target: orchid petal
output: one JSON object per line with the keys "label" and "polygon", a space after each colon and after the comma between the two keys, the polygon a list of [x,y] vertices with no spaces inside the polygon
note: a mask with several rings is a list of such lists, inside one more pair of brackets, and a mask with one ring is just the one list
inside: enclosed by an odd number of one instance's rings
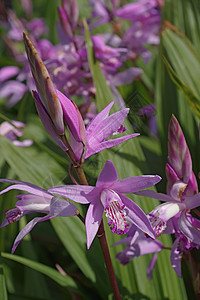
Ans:
{"label": "orchid petal", "polygon": [[179,228],[180,230],[188,239],[196,244],[200,245],[200,230],[197,228],[191,223],[190,222],[185,214],[185,212],[183,212],[180,217],[178,223]]}
{"label": "orchid petal", "polygon": [[58,96],[63,110],[63,116],[66,123],[68,127],[75,139],[76,140],[79,142],[85,141],[86,139],[86,132],[84,123],[79,111],[75,104],[70,100],[63,94],[58,90],[56,90]]}
{"label": "orchid petal", "polygon": [[151,198],[157,199],[161,201],[172,202],[179,203],[181,202],[174,199],[168,195],[160,193],[154,192],[156,191],[148,190],[143,190],[145,191],[141,191],[134,194],[141,196],[145,196]]}
{"label": "orchid petal", "polygon": [[54,193],[70,199],[76,202],[84,204],[89,204],[87,203],[94,201],[92,200],[99,196],[99,192],[96,188],[96,187],[80,185],[68,185],[66,186],[61,186],[53,187],[48,190],[49,191],[52,193]]}
{"label": "orchid petal", "polygon": [[191,197],[186,197],[184,201],[185,204],[187,208],[187,210],[189,210],[197,207],[200,206],[200,193],[197,194]]}
{"label": "orchid petal", "polygon": [[75,205],[64,199],[59,198],[55,197],[53,197],[51,201],[50,208],[50,213],[49,211],[50,216],[60,216],[65,217],[70,216],[74,216],[76,211],[77,211],[77,207]]}
{"label": "orchid petal", "polygon": [[182,277],[181,272],[181,261],[182,253],[178,250],[179,238],[177,238],[174,243],[172,247],[171,254],[170,256],[171,264],[175,271],[179,277]]}
{"label": "orchid petal", "polygon": [[161,179],[161,177],[157,175],[145,175],[141,176],[138,176],[126,178],[114,184],[112,188],[118,193],[134,193],[140,190],[151,187],[152,186],[159,182]]}
{"label": "orchid petal", "polygon": [[103,215],[104,208],[103,207],[101,203],[97,200],[96,199],[96,203],[90,205],[87,212],[85,224],[86,228],[87,238],[87,248],[89,249],[94,238],[99,228]]}
{"label": "orchid petal", "polygon": [[35,195],[41,196],[44,197],[50,198],[53,196],[45,190],[33,184],[27,182],[15,180],[5,179],[0,179],[0,182],[11,183],[15,183],[15,185],[12,185],[8,187],[0,192],[0,195],[8,191],[13,189],[22,190],[26,191]]}
{"label": "orchid petal", "polygon": [[17,140],[13,141],[13,144],[18,147],[28,147],[32,145],[33,144],[33,140],[27,139],[28,140],[19,141]]}
{"label": "orchid petal", "polygon": [[7,66],[0,69],[0,83],[9,79],[12,77],[16,76],[19,73],[20,69],[18,67],[14,66]]}
{"label": "orchid petal", "polygon": [[98,178],[96,183],[96,187],[98,187],[105,186],[105,187],[110,185],[118,180],[118,176],[117,171],[112,161],[108,160],[105,164]]}
{"label": "orchid petal", "polygon": [[97,124],[97,125],[93,130],[92,132],[86,130],[87,134],[87,141],[89,145],[95,144],[103,141],[103,140],[111,135],[118,130],[118,129],[123,122],[127,115],[130,109],[126,108],[113,114],[106,118],[106,122],[103,120]]}
{"label": "orchid petal", "polygon": [[155,238],[155,234],[153,229],[146,215],[140,207],[133,201],[127,197],[122,194],[120,194],[120,197],[123,203],[126,207],[128,210],[127,216],[131,221],[133,223],[140,229],[154,239]]}
{"label": "orchid petal", "polygon": [[12,254],[14,253],[18,245],[21,241],[33,228],[37,223],[45,221],[51,219],[49,218],[53,218],[50,216],[46,216],[42,217],[37,217],[33,219],[20,231],[15,240],[14,243],[12,250]]}
{"label": "orchid petal", "polygon": [[147,276],[148,280],[151,280],[152,278],[152,272],[154,268],[155,264],[157,260],[158,253],[155,253],[152,259],[148,265],[147,270]]}
{"label": "orchid petal", "polygon": [[50,204],[50,200],[53,196],[51,194],[51,198],[49,197],[40,196],[31,194],[21,194],[23,195],[18,195],[17,198],[20,199],[16,204],[16,207],[20,209],[21,211],[38,212],[48,213],[49,212]]}
{"label": "orchid petal", "polygon": [[95,129],[98,125],[100,123],[105,119],[108,117],[110,110],[114,103],[114,101],[113,101],[107,105],[101,112],[97,114],[95,118],[89,123],[86,129],[87,133],[87,135],[88,135],[92,134],[95,130]]}
{"label": "orchid petal", "polygon": [[107,140],[100,143],[101,142],[94,142],[94,144],[88,144],[87,147],[86,157],[84,158],[87,158],[94,154],[109,148],[113,147],[126,141],[139,135],[141,134],[135,133],[137,134],[126,135],[128,136],[123,136],[119,138]]}
{"label": "orchid petal", "polygon": [[125,71],[117,73],[117,74],[112,77],[112,84],[115,86],[119,86],[132,83],[133,80],[138,77],[143,73],[142,69],[136,68],[132,67],[134,68],[130,68]]}

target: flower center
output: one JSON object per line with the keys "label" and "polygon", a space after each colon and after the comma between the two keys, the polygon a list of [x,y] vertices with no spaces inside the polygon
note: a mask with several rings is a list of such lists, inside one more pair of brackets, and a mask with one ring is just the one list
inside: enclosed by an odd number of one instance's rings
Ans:
{"label": "flower center", "polygon": [[157,237],[159,237],[165,229],[167,225],[165,221],[164,221],[159,217],[159,213],[157,211],[155,214],[151,213],[149,213],[149,220],[152,226]]}
{"label": "flower center", "polygon": [[23,213],[20,209],[16,208],[14,208],[4,211],[5,216],[9,223],[13,223],[17,221],[21,217]]}
{"label": "flower center", "polygon": [[182,235],[180,235],[179,238],[178,247],[177,247],[179,252],[182,253],[182,252],[186,253],[190,250],[194,248],[200,249],[198,248],[200,247],[196,244],[192,242],[186,237]]}
{"label": "flower center", "polygon": [[120,234],[124,234],[128,232],[129,228],[129,224],[127,224],[126,215],[126,213],[124,209],[125,205],[123,205],[120,198],[117,193],[111,190],[103,190],[100,197],[102,203],[104,207],[106,212],[106,216],[108,221],[108,225],[110,226],[112,232],[115,233]]}

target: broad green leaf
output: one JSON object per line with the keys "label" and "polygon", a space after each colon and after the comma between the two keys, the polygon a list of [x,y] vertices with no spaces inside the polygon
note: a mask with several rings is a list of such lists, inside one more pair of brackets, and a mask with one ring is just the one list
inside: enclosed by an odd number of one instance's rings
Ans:
{"label": "broad green leaf", "polygon": [[183,83],[171,66],[169,63],[166,58],[163,58],[165,64],[169,73],[170,77],[172,80],[180,90],[184,93],[188,100],[188,102],[191,108],[198,117],[200,118],[200,103],[199,99],[195,96],[190,88],[190,87]]}
{"label": "broad green leaf", "polygon": [[77,288],[77,286],[74,280],[68,275],[63,275],[56,270],[50,267],[45,265],[31,260],[26,258],[15,255],[10,254],[2,252],[1,255],[2,257],[15,261],[33,269],[47,276],[53,280],[60,285],[67,288],[76,290]]}
{"label": "broad green leaf", "polygon": [[[146,275],[146,270],[149,260],[149,256],[145,256],[134,260],[126,266],[122,266],[115,258],[116,254],[124,248],[120,245],[111,249],[111,254],[114,267],[119,283],[120,290],[122,293],[124,299],[128,296],[132,297],[141,295],[147,295],[152,299],[164,299],[165,297],[171,299],[186,299],[186,296],[183,281],[178,278],[171,267],[169,257],[169,253],[164,252],[160,254],[155,272],[154,272],[152,281],[148,281]],[[108,158],[113,161],[117,169],[118,173],[120,179],[131,176],[144,174],[148,174],[148,161],[146,161],[139,143],[139,138],[137,137],[119,146],[107,151],[105,149],[101,154],[99,161],[100,170]],[[87,43],[88,58],[96,90],[97,105],[100,110],[106,106],[114,97],[95,58],[88,28],[85,22],[86,39]],[[144,211],[149,212],[158,202],[151,199],[151,200],[134,196],[134,201],[139,204]],[[110,247],[117,239],[111,232],[106,223],[107,223],[105,218],[105,227],[107,239]],[[164,236],[162,239],[165,245],[171,245],[171,236]],[[127,121],[123,124],[126,126],[128,134],[133,132],[133,131],[131,126]]]}
{"label": "broad green leaf", "polygon": [[5,282],[5,277],[3,267],[0,266],[0,300],[6,300],[8,299],[7,294]]}

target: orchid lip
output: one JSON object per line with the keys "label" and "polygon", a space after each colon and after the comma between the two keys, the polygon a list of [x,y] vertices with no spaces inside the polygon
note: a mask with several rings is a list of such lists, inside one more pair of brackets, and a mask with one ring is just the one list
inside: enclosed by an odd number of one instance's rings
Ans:
{"label": "orchid lip", "polygon": [[16,208],[14,208],[4,211],[5,216],[9,223],[13,223],[20,219],[23,213],[20,209]]}
{"label": "orchid lip", "polygon": [[108,220],[108,224],[110,227],[113,233],[122,234],[123,234],[127,233],[129,229],[129,225],[127,222],[126,218],[125,205],[123,205],[120,198],[118,194],[112,190],[106,189],[105,189],[101,192],[100,199],[106,212],[106,216]]}
{"label": "orchid lip", "polygon": [[166,222],[173,217],[180,211],[184,210],[185,208],[185,207],[184,203],[165,203],[160,205],[156,208],[150,213],[149,214],[149,219],[152,226],[156,234],[156,236],[160,236],[165,229],[167,225]]}

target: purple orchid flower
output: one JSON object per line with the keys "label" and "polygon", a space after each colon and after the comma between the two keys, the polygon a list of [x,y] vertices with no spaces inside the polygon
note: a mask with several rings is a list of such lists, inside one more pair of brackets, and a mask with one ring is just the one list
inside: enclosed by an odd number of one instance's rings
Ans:
{"label": "purple orchid flower", "polygon": [[154,253],[153,257],[150,262],[147,268],[147,275],[148,279],[152,279],[152,274],[155,264],[157,260],[157,254],[162,251],[163,247],[162,243],[156,239],[154,240],[150,238],[145,236],[143,232],[134,225],[132,225],[126,237],[113,245],[113,246],[118,245],[123,243],[127,244],[127,247],[121,252],[117,254],[116,258],[124,265],[128,264],[131,260],[133,258],[152,253]]}
{"label": "purple orchid flower", "polygon": [[79,185],[73,186],[61,186],[50,188],[49,191],[63,196],[80,203],[86,204],[90,203],[90,205],[87,212],[86,219],[87,247],[89,248],[99,228],[103,215],[103,211],[105,210],[108,221],[108,225],[110,226],[113,233],[122,234],[126,233],[128,230],[128,224],[126,218],[151,237],[154,238],[154,232],[146,215],[137,204],[123,194],[135,192],[143,188],[151,187],[162,179],[158,176],[151,175],[132,177],[127,178],[118,182],[118,177],[116,169],[114,165],[111,161],[107,161],[97,180],[96,187]]}
{"label": "purple orchid flower", "polygon": [[157,236],[160,236],[163,231],[167,228],[167,221],[171,219],[176,216],[178,219],[178,230],[192,242],[196,243],[196,244],[200,245],[200,232],[198,228],[195,224],[196,219],[192,222],[188,216],[188,211],[197,207],[200,206],[200,193],[184,199],[181,198],[180,190],[181,190],[180,186],[182,186],[182,193],[187,185],[183,185],[181,182],[177,182],[171,191],[172,196],[163,194],[161,193],[157,193],[151,190],[141,191],[135,194],[145,196],[167,202],[157,206],[153,211],[149,213],[151,223]]}
{"label": "purple orchid flower", "polygon": [[18,129],[26,127],[25,126],[25,124],[21,122],[12,120],[12,125],[8,122],[4,122],[0,124],[0,134],[1,136],[5,136],[7,138],[16,146],[21,147],[28,147],[32,145],[33,143],[33,141],[29,139],[28,139],[21,141],[18,140],[18,137],[20,137],[24,135],[24,133],[20,130]]}
{"label": "purple orchid flower", "polygon": [[[192,242],[186,237],[183,235],[179,233],[174,234],[177,236],[177,237],[172,247],[170,258],[171,262],[171,264],[176,273],[179,277],[182,277],[181,270],[181,262],[183,255],[183,254],[187,254],[190,250],[194,248],[199,249],[200,247],[200,245],[195,244],[197,243]],[[198,222],[200,221],[198,220],[197,220]],[[200,227],[199,228],[200,230]]]}
{"label": "purple orchid flower", "polygon": [[125,33],[123,37],[122,45],[126,47],[128,50],[127,58],[136,59],[138,55],[141,55],[145,63],[148,63],[149,59],[151,56],[151,52],[147,50],[143,45],[146,44],[158,45],[160,40],[159,33],[161,22],[160,3],[155,0],[142,0],[131,3],[125,5],[114,12],[117,17],[129,20],[133,23],[132,24]]}
{"label": "purple orchid flower", "polygon": [[[86,129],[86,144],[87,148],[85,158],[86,159],[92,155],[101,151],[115,146],[131,138],[135,137],[139,135],[138,133],[124,136],[114,139],[105,140],[111,135],[122,132],[121,129],[119,132],[118,130],[121,126],[129,111],[128,107],[109,116],[109,112],[114,103],[115,102],[111,102],[98,114],[96,116],[88,125]],[[70,139],[70,144],[78,160],[81,156],[83,151],[83,147],[82,143],[78,143],[71,134]]]}
{"label": "purple orchid flower", "polygon": [[5,214],[5,219],[0,227],[3,227],[9,224],[17,221],[25,215],[36,212],[47,214],[43,217],[36,217],[29,222],[20,232],[16,238],[12,250],[13,254],[18,245],[21,241],[33,228],[37,223],[42,222],[48,220],[57,216],[67,217],[68,216],[73,216],[76,214],[77,208],[75,205],[64,199],[58,198],[53,195],[45,190],[33,184],[21,181],[15,180],[4,179],[0,179],[0,182],[10,183],[14,183],[14,184],[1,191],[0,195],[13,189],[27,191],[29,194],[22,194],[17,196],[18,200],[15,208],[10,209],[4,212]]}

